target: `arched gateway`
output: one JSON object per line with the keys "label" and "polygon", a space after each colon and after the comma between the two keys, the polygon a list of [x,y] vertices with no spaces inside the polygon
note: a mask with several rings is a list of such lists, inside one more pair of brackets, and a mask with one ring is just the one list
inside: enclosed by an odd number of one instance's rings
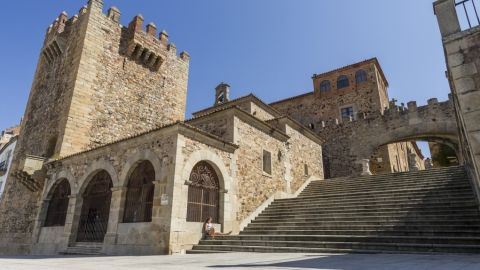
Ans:
{"label": "arched gateway", "polygon": [[103,170],[94,175],[86,188],[82,196],[83,197],[83,201],[77,236],[77,242],[103,242],[104,237],[106,232],[108,223],[111,198],[112,194],[111,190],[112,186],[112,181],[110,175],[105,171]]}

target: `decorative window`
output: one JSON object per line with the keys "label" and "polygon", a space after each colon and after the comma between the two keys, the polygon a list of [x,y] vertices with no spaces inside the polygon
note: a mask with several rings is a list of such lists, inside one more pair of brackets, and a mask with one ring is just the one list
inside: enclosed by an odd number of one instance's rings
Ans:
{"label": "decorative window", "polygon": [[356,83],[360,83],[366,81],[367,81],[367,72],[366,74],[365,70],[361,69],[362,70],[358,70],[355,75]]}
{"label": "decorative window", "polygon": [[45,227],[56,226],[64,226],[68,208],[70,191],[70,185],[67,179],[63,179],[56,185],[49,203],[46,218],[44,225]]}
{"label": "decorative window", "polygon": [[330,81],[325,80],[320,83],[320,92],[326,92],[330,91],[331,88]]}
{"label": "decorative window", "polygon": [[347,76],[343,75],[342,75],[338,77],[337,82],[337,89],[339,89],[344,88],[349,86],[349,80]]}
{"label": "decorative window", "polygon": [[212,217],[212,222],[217,223],[219,222],[219,189],[220,189],[218,177],[213,167],[209,163],[202,161],[195,165],[191,172],[189,180],[188,192],[187,215],[186,220],[189,222],[204,222],[208,217]]}
{"label": "decorative window", "polygon": [[152,212],[154,189],[155,172],[152,164],[148,161],[144,161],[137,165],[129,179],[125,205],[124,217],[123,222],[127,223],[138,222],[150,222],[152,219]]}
{"label": "decorative window", "polygon": [[277,154],[278,161],[280,162],[282,159],[282,152],[279,150]]}
{"label": "decorative window", "polygon": [[269,151],[263,150],[263,167],[263,172],[264,172],[270,175],[272,172],[271,155],[271,153]]}
{"label": "decorative window", "polygon": [[348,121],[351,117],[353,120],[354,116],[354,112],[353,107],[344,107],[346,108],[341,108],[341,115],[342,119],[347,119]]}
{"label": "decorative window", "polygon": [[311,129],[314,130],[315,128],[314,124],[312,123],[311,123],[307,126]]}
{"label": "decorative window", "polygon": [[304,164],[304,175],[307,176],[309,175],[308,166],[307,164]]}

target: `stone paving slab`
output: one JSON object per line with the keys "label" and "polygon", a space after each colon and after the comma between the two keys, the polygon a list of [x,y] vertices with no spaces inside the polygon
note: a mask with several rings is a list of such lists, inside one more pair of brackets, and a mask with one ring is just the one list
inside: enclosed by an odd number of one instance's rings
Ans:
{"label": "stone paving slab", "polygon": [[46,257],[34,256],[12,257],[0,256],[0,270],[49,270],[53,269],[84,270],[117,270],[180,269],[184,270],[191,269],[283,269],[324,269],[347,270],[382,269],[395,270],[399,269],[414,270],[470,270],[480,270],[480,255],[464,255],[442,254],[429,255],[411,254],[375,254],[371,255],[357,254],[293,254],[271,253],[227,253],[221,254],[176,255],[172,256],[144,256],[92,257],[74,257],[70,256]]}

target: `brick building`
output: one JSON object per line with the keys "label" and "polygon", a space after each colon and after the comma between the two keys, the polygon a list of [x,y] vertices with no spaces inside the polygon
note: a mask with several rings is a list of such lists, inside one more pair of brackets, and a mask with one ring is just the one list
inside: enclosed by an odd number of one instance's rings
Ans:
{"label": "brick building", "polygon": [[[314,74],[312,78],[313,84],[313,91],[297,96],[278,101],[270,104],[274,108],[280,112],[290,116],[313,130],[326,141],[324,145],[325,176],[333,177],[350,175],[350,171],[342,169],[342,165],[350,163],[345,159],[347,155],[345,150],[351,147],[350,143],[362,143],[354,142],[338,144],[333,139],[339,134],[331,129],[322,128],[326,122],[336,121],[338,123],[353,121],[361,118],[365,115],[379,112],[383,114],[384,110],[388,109],[392,103],[388,99],[388,82],[377,59],[374,58],[320,74]],[[422,156],[414,140],[405,142],[393,143],[379,147],[370,158],[372,172],[377,173],[399,172],[408,171],[409,153],[416,153],[415,159]]]}

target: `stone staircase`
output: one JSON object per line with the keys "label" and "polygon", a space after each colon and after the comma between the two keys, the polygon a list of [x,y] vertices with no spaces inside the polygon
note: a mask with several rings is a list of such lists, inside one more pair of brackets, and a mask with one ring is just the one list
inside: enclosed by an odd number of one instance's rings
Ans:
{"label": "stone staircase", "polygon": [[292,252],[319,253],[328,252],[351,253],[384,253],[411,252],[420,253],[427,252],[480,253],[480,215],[471,185],[463,167],[452,167],[425,171],[399,173],[351,178],[339,178],[312,182],[297,198],[276,200],[242,231],[239,235],[225,236],[202,240],[187,253],[236,252]]}
{"label": "stone staircase", "polygon": [[65,251],[60,253],[62,255],[81,255],[94,256],[98,256],[103,255],[101,252],[103,244],[104,243],[86,242],[77,242],[68,247]]}

